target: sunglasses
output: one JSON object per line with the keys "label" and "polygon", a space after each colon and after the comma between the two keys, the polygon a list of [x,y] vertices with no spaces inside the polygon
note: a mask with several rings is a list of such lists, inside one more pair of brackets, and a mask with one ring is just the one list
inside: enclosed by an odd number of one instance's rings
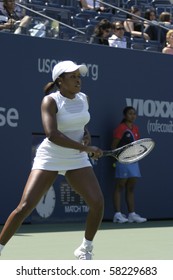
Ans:
{"label": "sunglasses", "polygon": [[116,30],[124,30],[124,28],[122,27],[118,27],[120,28],[116,28]]}

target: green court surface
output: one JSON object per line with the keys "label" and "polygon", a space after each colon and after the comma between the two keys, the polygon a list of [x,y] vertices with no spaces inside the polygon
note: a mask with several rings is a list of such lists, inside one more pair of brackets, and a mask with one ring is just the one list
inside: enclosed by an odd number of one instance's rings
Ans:
{"label": "green court surface", "polygon": [[[173,220],[166,220],[162,221],[151,221],[141,224],[115,224],[111,222],[103,222],[94,240],[94,260],[173,260]],[[58,223],[56,224],[24,224],[13,237],[5,247],[0,258],[2,260],[74,260],[75,258],[73,252],[81,243],[84,233],[84,224],[80,223]],[[0,226],[1,231],[2,226]]]}

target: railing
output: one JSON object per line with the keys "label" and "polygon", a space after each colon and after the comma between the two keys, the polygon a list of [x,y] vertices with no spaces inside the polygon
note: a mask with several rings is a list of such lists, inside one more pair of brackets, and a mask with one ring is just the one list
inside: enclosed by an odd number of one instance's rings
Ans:
{"label": "railing", "polygon": [[[46,34],[46,32],[43,32],[45,37],[51,37],[55,38],[64,39],[64,35],[62,35],[62,32],[67,32],[63,29],[70,30],[71,30],[73,34],[73,36],[76,35],[80,37],[81,36],[81,42],[84,41],[82,42],[89,43],[87,42],[89,41],[85,40],[87,36],[85,28],[77,28],[72,25],[65,23],[62,21],[49,16],[45,14],[46,9],[49,10],[47,9],[53,10],[53,11],[58,13],[67,12],[67,10],[62,7],[58,8],[53,8],[46,6],[39,6],[39,5],[35,8],[39,9],[40,7],[40,11],[33,10],[32,6],[33,4],[32,3],[23,5],[25,4],[21,3],[16,3],[16,5],[29,12],[31,16],[36,17],[43,19],[43,23],[42,21],[39,25],[39,21],[31,28],[30,33],[27,34],[33,36],[38,36],[42,37],[38,34],[42,34],[39,31],[43,31],[47,29],[50,31]],[[129,15],[134,17],[140,20],[140,21],[148,23],[149,25],[153,25],[159,27],[160,29],[169,30],[170,28],[158,22],[154,22],[137,15],[135,15],[124,9],[111,4],[104,1],[97,0],[97,2],[99,2],[102,4],[106,7],[110,8],[125,14],[126,16]],[[51,30],[55,29],[55,34],[53,31],[51,34],[50,30]],[[112,15],[114,19],[116,19],[116,15]],[[32,30],[37,30],[38,27],[38,31],[38,32],[33,33],[35,32]],[[104,13],[101,14],[104,15]],[[84,40],[82,40],[83,37]],[[119,20],[121,19],[120,17]]]}
{"label": "railing", "polygon": [[167,30],[171,29],[164,26],[158,22],[154,22],[137,15],[133,14],[130,12],[126,10],[116,6],[103,1],[97,0],[100,3],[104,4],[104,5],[113,9],[115,9],[124,13],[127,15],[133,16],[134,17],[144,22],[144,21],[151,25],[157,26],[162,28],[166,30]]}
{"label": "railing", "polygon": [[[38,11],[36,11],[28,7],[27,6],[20,3],[16,3],[16,5],[32,13],[34,14],[32,15],[37,15],[43,18],[44,19],[51,21],[57,24],[57,25],[61,25],[66,27],[70,29],[75,31],[76,32],[81,34],[85,34],[86,33],[65,23],[55,19],[42,13]],[[63,8],[57,9],[59,8],[53,10],[57,11],[55,10],[63,12]],[[46,9],[47,8],[42,6],[42,8]]]}

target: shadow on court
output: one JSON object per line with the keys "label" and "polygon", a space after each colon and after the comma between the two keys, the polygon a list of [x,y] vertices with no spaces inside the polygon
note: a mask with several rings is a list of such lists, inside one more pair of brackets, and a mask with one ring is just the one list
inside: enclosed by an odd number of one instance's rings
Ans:
{"label": "shadow on court", "polygon": [[[27,223],[29,224],[23,224],[15,235],[19,235],[33,233],[55,232],[66,232],[71,231],[69,232],[78,231],[84,231],[85,229],[85,223],[77,222],[74,223],[70,222],[62,222],[58,223],[48,224],[43,223],[39,224],[33,224]],[[100,227],[100,230],[117,230],[136,229],[140,228],[138,229],[146,228],[144,229],[151,228],[156,228],[173,227],[173,220],[150,220],[144,223],[126,223],[122,224],[114,223],[111,221],[103,221]],[[1,224],[0,229],[1,231],[2,226]]]}
{"label": "shadow on court", "polygon": [[[150,221],[140,224],[131,223],[133,224],[116,224],[111,221],[103,221],[94,241],[94,259],[99,260],[173,260],[173,220],[160,220],[158,221]],[[75,259],[73,253],[76,248],[80,245],[84,235],[85,223],[64,223],[51,224],[23,224],[18,231],[8,243],[5,247],[0,258],[2,260],[71,260]],[[0,229],[3,228],[1,224]]]}

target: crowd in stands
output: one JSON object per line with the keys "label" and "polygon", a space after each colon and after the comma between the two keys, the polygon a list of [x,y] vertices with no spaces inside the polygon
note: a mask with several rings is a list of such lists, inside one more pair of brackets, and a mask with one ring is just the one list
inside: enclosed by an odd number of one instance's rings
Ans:
{"label": "crowd in stands", "polygon": [[165,47],[172,47],[170,40],[169,30],[173,29],[172,18],[173,4],[168,0],[105,0],[104,2],[91,0],[28,0],[0,0],[0,32],[12,32],[18,34],[25,34],[33,36],[58,38],[64,40],[79,41],[85,43],[106,45],[111,47],[130,48],[144,50],[158,51],[162,52]]}
{"label": "crowd in stands", "polygon": [[15,0],[3,0],[3,2],[0,2],[0,30],[2,30],[8,32],[12,32],[16,34],[20,34],[26,29],[30,22],[30,17],[26,15],[25,10],[15,5]]}
{"label": "crowd in stands", "polygon": [[[146,32],[145,34],[144,27],[144,22],[143,22],[137,18],[140,17],[141,17],[141,9],[136,6],[131,6],[130,11],[131,15],[124,21],[124,27],[126,31],[126,32],[130,32],[131,36],[136,37],[142,37],[146,40],[149,40],[150,38]],[[139,17],[136,17],[137,16]]]}

